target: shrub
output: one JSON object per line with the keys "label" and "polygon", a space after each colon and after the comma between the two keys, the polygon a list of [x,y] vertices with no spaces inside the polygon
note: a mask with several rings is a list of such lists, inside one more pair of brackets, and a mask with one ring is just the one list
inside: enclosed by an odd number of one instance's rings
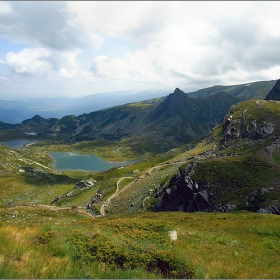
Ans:
{"label": "shrub", "polygon": [[135,244],[128,240],[118,242],[114,242],[104,235],[100,233],[94,233],[91,238],[80,231],[75,231],[69,240],[76,248],[78,258],[82,261],[91,261],[105,263],[112,268],[129,269],[134,269],[141,267],[146,270],[161,274],[164,278],[191,278],[194,273],[194,268],[184,260],[180,258],[173,252],[169,250],[158,250],[155,245],[149,245],[147,246]]}

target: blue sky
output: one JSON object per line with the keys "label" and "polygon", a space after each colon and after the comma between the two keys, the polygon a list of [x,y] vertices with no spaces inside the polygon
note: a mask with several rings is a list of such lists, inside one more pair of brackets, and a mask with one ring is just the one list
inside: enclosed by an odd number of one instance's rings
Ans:
{"label": "blue sky", "polygon": [[186,90],[193,90],[218,84],[226,85],[276,79],[280,78],[280,22],[279,18],[280,2],[263,1],[198,2],[182,1],[118,1],[62,1],[16,1],[0,1],[0,98],[49,97],[60,96],[78,97],[101,92],[125,90],[146,90],[167,89],[171,92],[177,87]]}

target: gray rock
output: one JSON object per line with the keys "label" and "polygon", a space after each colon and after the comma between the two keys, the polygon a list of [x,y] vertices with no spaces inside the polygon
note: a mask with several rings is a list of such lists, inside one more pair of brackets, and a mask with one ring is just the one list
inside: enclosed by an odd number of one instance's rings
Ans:
{"label": "gray rock", "polygon": [[92,187],[95,183],[96,181],[92,179],[88,179],[90,180],[83,180],[78,182],[74,187],[74,189],[77,188],[87,188]]}
{"label": "gray rock", "polygon": [[206,209],[206,212],[221,212],[225,213],[229,211],[236,210],[237,208],[237,206],[232,204],[226,203],[220,203],[216,205],[217,206],[210,207]]}
{"label": "gray rock", "polygon": [[257,212],[257,213],[266,214],[276,214],[280,215],[280,210],[278,206],[272,204],[270,205],[269,205],[264,208],[260,208]]}
{"label": "gray rock", "polygon": [[200,185],[194,180],[191,177],[197,164],[198,163],[193,163],[188,165],[185,169],[180,171],[172,177],[168,185],[162,189],[162,200],[155,205],[154,211],[181,211],[190,212],[203,211],[210,206],[214,199],[214,196],[209,191],[204,189],[204,185]]}
{"label": "gray rock", "polygon": [[52,204],[58,201],[63,198],[65,198],[65,195],[61,195],[57,197],[52,201],[51,200],[51,204]]}
{"label": "gray rock", "polygon": [[98,192],[94,194],[90,201],[90,204],[93,204],[101,202],[103,198],[103,194],[104,196],[103,192]]}

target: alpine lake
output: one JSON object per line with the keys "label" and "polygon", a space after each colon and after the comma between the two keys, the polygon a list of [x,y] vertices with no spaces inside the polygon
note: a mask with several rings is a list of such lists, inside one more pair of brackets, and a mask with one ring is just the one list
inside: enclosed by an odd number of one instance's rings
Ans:
{"label": "alpine lake", "polygon": [[[50,157],[55,161],[50,165],[55,171],[82,171],[86,172],[93,171],[105,171],[110,169],[114,167],[119,167],[129,165],[137,162],[136,160],[132,161],[118,162],[113,162],[104,160],[98,157],[93,154],[81,154],[70,152],[53,152],[49,153]],[[12,140],[5,142],[0,142],[2,144],[14,149],[19,149],[40,141],[32,140],[16,139],[18,140]]]}

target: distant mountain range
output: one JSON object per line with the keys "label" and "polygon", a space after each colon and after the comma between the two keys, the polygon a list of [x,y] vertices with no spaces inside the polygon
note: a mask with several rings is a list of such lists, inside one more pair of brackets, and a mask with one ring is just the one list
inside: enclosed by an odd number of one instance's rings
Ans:
{"label": "distant mountain range", "polygon": [[22,100],[0,100],[0,120],[7,123],[18,124],[27,119],[31,118],[37,114],[45,118],[61,118],[67,115],[78,115],[95,111],[127,103],[136,102],[167,95],[169,92],[168,90],[142,91],[131,90],[129,91],[121,91],[109,92],[94,94],[78,98],[30,98]]}
{"label": "distant mountain range", "polygon": [[[101,138],[108,140],[119,141],[123,139],[130,138],[136,143],[142,142],[147,150],[165,151],[189,142],[199,137],[205,136],[213,127],[220,123],[230,106],[238,102],[240,100],[226,93],[217,93],[204,98],[198,98],[190,97],[178,88],[166,97],[152,99],[140,102],[136,102],[110,108],[76,116],[72,115],[65,116],[61,118],[52,118],[46,119],[38,115],[30,119],[25,120],[20,124],[14,125],[12,130],[20,133],[31,132],[35,132],[43,138],[48,137],[58,140],[68,141],[70,143]],[[2,123],[2,127],[7,129],[11,128],[8,124]]]}
{"label": "distant mountain range", "polygon": [[[161,89],[163,90],[147,91],[142,91],[140,92],[135,90],[110,92],[100,93],[86,96],[79,98],[30,98],[22,100],[0,100],[0,120],[7,123],[18,124],[27,119],[31,118],[37,114],[44,118],[61,118],[67,115],[73,115],[77,116],[83,114],[129,103],[142,101],[160,97],[164,97],[171,92],[170,91]],[[257,99],[264,99],[267,94],[274,85],[276,80],[270,81],[263,81],[237,85],[225,86],[217,85],[212,87],[201,89],[197,91],[188,93],[188,96],[200,98],[206,97],[219,92],[224,92],[240,100]]]}
{"label": "distant mountain range", "polygon": [[[226,92],[213,93],[213,89],[201,97],[193,97],[177,88],[167,96],[127,104],[79,115],[68,115],[61,118],[50,118],[46,119],[38,115],[15,125],[0,122],[0,136],[10,134],[14,138],[29,132],[37,132],[36,136],[30,135],[26,137],[44,140],[50,138],[49,144],[60,143],[72,144],[76,142],[93,140],[97,139],[117,141],[124,145],[128,144],[135,154],[158,154],[164,152],[170,153],[174,147],[185,151],[151,169],[132,183],[139,184],[136,188],[141,188],[140,197],[133,192],[123,193],[125,200],[120,195],[112,205],[122,205],[122,207],[113,209],[114,213],[120,213],[134,211],[135,205],[139,205],[141,211],[184,211],[189,212],[204,211],[211,212],[215,211],[224,212],[235,210],[247,210],[262,213],[280,214],[280,190],[279,186],[280,164],[280,106],[280,80],[277,80],[262,99],[241,101],[246,97],[244,85],[240,91],[231,89]],[[154,172],[160,172],[161,168],[170,168],[169,175],[154,176],[154,183],[139,180],[150,176]],[[184,145],[194,140],[199,144],[191,150],[186,149]],[[247,85],[259,89],[264,87],[265,81],[255,85]],[[256,91],[256,95],[260,94],[260,90]]]}
{"label": "distant mountain range", "polygon": [[277,80],[273,80],[269,81],[259,81],[250,83],[234,85],[226,86],[221,85],[217,85],[207,88],[201,89],[197,91],[188,93],[189,96],[202,98],[216,93],[219,92],[225,92],[229,94],[234,97],[238,98],[241,100],[260,99],[264,99],[275,84]]}

